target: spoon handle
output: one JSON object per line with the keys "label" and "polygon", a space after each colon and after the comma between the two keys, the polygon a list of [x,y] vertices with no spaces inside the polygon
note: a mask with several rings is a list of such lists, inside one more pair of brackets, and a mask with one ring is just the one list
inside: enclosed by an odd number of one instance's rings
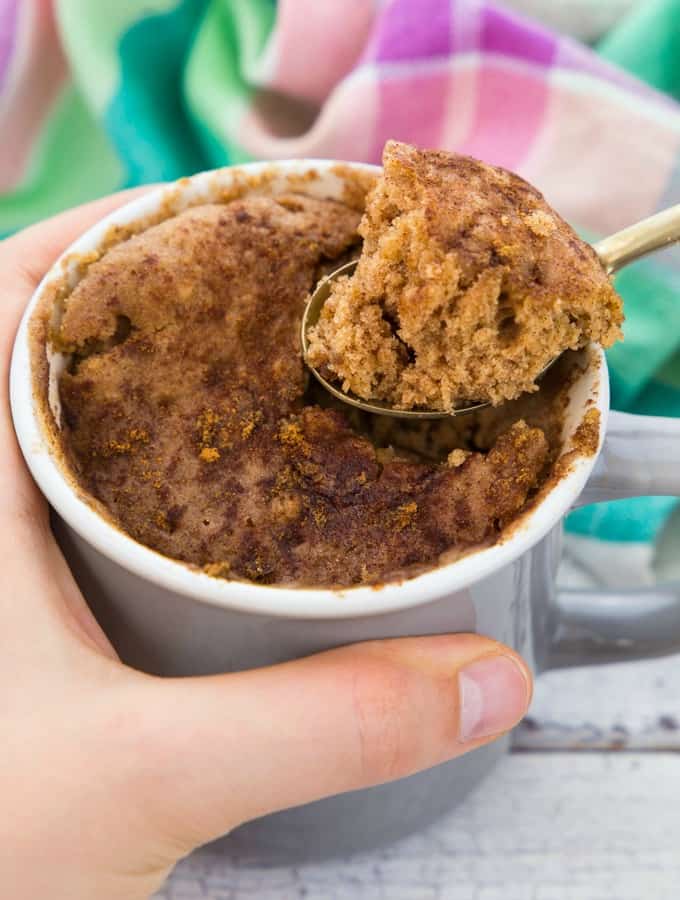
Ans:
{"label": "spoon handle", "polygon": [[680,240],[680,203],[620,231],[596,243],[593,247],[607,273],[611,275],[627,264],[654,251],[670,245]]}

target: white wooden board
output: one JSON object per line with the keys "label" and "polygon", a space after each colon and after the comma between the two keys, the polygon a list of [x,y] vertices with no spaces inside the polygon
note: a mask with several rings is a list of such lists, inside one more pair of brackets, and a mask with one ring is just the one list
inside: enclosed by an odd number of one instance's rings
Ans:
{"label": "white wooden board", "polygon": [[680,896],[680,754],[660,753],[536,753],[511,755],[461,808],[427,831],[380,852],[343,861],[292,868],[254,869],[229,860],[207,847],[179,865],[158,900],[366,900],[677,900]]}
{"label": "white wooden board", "polygon": [[659,660],[550,672],[538,678],[529,719],[516,731],[515,748],[525,750],[560,749],[574,750],[603,749],[680,750],[680,655]]}

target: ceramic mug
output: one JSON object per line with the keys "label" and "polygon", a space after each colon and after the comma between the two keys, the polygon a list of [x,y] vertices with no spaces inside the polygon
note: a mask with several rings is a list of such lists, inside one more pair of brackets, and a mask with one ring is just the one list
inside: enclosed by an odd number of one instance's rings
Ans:
{"label": "ceramic mug", "polygon": [[[28,306],[17,335],[11,370],[11,401],[16,432],[29,469],[54,510],[54,530],[87,600],[124,661],[157,674],[180,675],[233,671],[280,662],[336,646],[367,639],[455,632],[479,632],[517,649],[537,673],[555,667],[656,655],[680,650],[680,588],[666,587],[627,592],[557,592],[555,585],[563,517],[574,505],[629,496],[680,494],[680,420],[610,414],[607,371],[602,352],[594,347],[584,351],[584,371],[572,387],[563,436],[566,450],[588,404],[600,410],[600,437],[597,455],[576,457],[570,470],[500,543],[400,583],[338,590],[281,588],[215,579],[142,546],[110,524],[81,497],[57,459],[44,424],[44,405],[33,386],[29,321],[50,283],[66,275],[74,284],[78,277],[77,256],[97,249],[112,225],[130,225],[162,210],[210,200],[246,179],[259,179],[257,192],[276,193],[293,187],[318,196],[340,197],[347,184],[336,162],[313,160],[248,165],[205,173],[152,192],[114,212],[75,242],[45,277]],[[415,831],[456,805],[508,749],[507,737],[461,758],[391,784],[341,795],[257,820],[236,830],[227,838],[229,845],[263,862],[316,858],[368,849]],[[375,167],[344,163],[346,171],[375,173]],[[59,359],[50,361],[54,379]],[[59,404],[55,390],[51,392],[51,405]]]}

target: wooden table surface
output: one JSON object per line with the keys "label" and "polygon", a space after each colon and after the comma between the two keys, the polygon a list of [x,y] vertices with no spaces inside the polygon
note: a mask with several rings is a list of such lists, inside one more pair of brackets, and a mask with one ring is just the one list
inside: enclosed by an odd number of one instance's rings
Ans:
{"label": "wooden table surface", "polygon": [[657,661],[548,673],[539,679],[530,717],[517,731],[514,751],[464,804],[430,829],[384,850],[330,863],[268,869],[252,868],[244,862],[230,861],[211,848],[203,848],[178,866],[157,900],[422,900],[680,900],[680,660],[679,656]]}

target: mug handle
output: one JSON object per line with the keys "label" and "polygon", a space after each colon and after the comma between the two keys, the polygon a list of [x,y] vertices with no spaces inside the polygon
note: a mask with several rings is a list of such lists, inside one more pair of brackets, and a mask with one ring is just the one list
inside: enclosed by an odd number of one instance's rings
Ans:
{"label": "mug handle", "polygon": [[[552,639],[545,668],[550,669],[656,657],[680,652],[680,581],[647,588],[601,590],[559,589],[551,614],[550,631]],[[593,472],[575,506],[638,496],[680,496],[680,419],[611,412],[603,447]]]}

